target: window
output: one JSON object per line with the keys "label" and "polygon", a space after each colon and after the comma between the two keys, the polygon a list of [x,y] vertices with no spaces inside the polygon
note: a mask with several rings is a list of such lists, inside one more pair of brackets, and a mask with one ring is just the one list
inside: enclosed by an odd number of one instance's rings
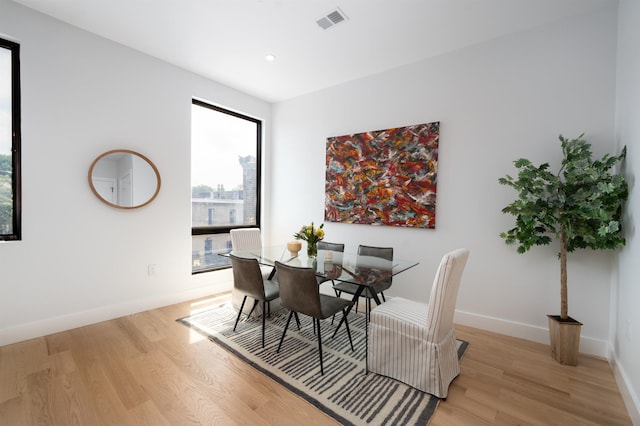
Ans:
{"label": "window", "polygon": [[21,240],[21,188],[20,165],[20,100],[19,45],[15,43],[0,38],[0,240]]}
{"label": "window", "polygon": [[218,255],[230,250],[230,229],[242,227],[260,227],[260,219],[261,121],[247,116],[199,101],[193,99],[192,108],[191,156],[192,208],[192,272],[197,273],[230,266],[229,259]]}

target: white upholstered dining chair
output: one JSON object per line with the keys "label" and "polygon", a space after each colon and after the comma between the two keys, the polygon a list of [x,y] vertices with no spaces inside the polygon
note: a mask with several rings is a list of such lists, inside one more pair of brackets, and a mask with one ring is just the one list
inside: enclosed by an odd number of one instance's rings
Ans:
{"label": "white upholstered dining chair", "polygon": [[456,338],[453,326],[453,318],[461,277],[469,255],[468,249],[458,249],[443,256],[436,273],[428,304],[421,303],[397,297],[391,299],[372,310],[369,326],[368,355],[368,370],[403,382],[415,388],[440,398],[447,398],[449,385],[460,372]]}
{"label": "white upholstered dining chair", "polygon": [[231,241],[233,250],[244,250],[259,249],[262,247],[261,232],[260,228],[239,228],[230,230]]}
{"label": "white upholstered dining chair", "polygon": [[[260,228],[239,228],[230,230],[231,243],[233,251],[246,250],[261,249],[262,245],[261,232]],[[273,268],[264,266],[260,266],[265,280],[274,278],[271,275]]]}

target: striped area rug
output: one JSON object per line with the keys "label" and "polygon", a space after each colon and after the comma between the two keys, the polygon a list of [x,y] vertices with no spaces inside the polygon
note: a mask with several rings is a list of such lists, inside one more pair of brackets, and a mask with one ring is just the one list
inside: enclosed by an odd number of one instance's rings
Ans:
{"label": "striped area rug", "polygon": [[[335,338],[331,337],[339,318],[339,314],[334,325],[328,320],[322,321],[324,376],[320,375],[317,342],[311,318],[300,314],[301,328],[299,332],[293,319],[280,352],[275,353],[288,316],[288,311],[280,310],[272,313],[266,322],[265,348],[261,347],[261,319],[241,319],[235,332],[233,327],[237,313],[229,302],[215,308],[176,320],[203,334],[254,367],[299,395],[344,425],[427,425],[440,399],[414,389],[398,381],[372,373],[365,374],[365,335],[363,314],[350,313],[348,318],[355,350],[351,350],[345,328],[341,328]],[[468,344],[458,339],[458,353],[461,358]]]}

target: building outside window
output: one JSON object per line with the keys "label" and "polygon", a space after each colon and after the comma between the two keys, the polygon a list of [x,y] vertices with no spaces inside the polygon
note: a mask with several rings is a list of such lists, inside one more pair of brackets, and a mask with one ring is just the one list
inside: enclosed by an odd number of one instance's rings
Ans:
{"label": "building outside window", "polygon": [[4,39],[0,39],[0,240],[21,240],[21,187],[20,164],[20,91],[19,60],[19,45]]}
{"label": "building outside window", "polygon": [[192,104],[191,176],[192,186],[192,272],[197,273],[230,266],[229,259],[218,255],[231,249],[229,230],[240,227],[260,227],[260,171],[261,121],[247,116],[199,101],[194,100]]}

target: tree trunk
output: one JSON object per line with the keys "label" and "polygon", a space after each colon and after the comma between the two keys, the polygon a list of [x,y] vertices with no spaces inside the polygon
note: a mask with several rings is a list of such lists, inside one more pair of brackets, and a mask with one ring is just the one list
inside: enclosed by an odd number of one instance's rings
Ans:
{"label": "tree trunk", "polygon": [[560,233],[560,273],[561,295],[561,312],[560,316],[562,320],[566,320],[568,317],[568,300],[567,277],[567,241],[566,232],[563,228]]}

